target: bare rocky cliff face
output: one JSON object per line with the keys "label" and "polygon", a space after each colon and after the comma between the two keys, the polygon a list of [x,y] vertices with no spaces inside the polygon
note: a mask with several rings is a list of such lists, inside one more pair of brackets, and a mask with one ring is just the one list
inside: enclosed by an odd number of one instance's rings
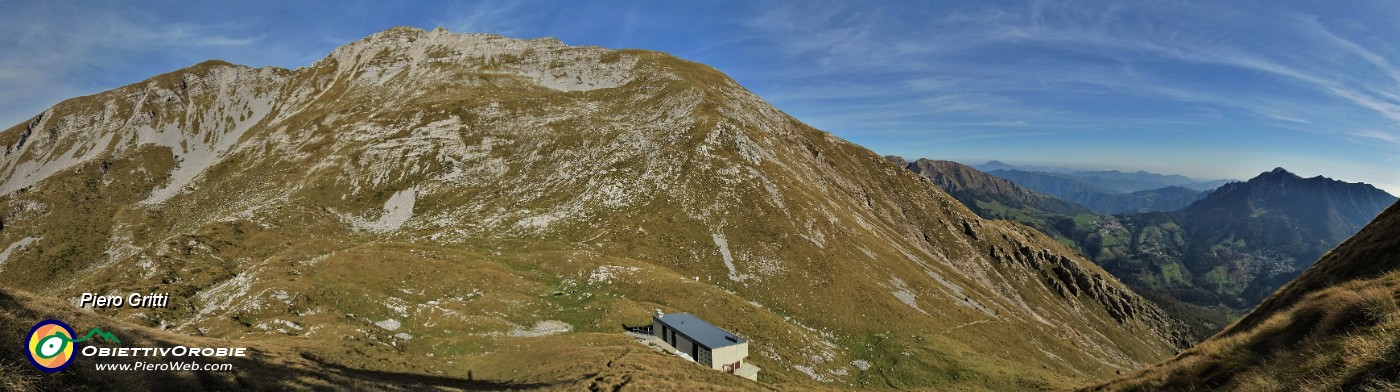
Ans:
{"label": "bare rocky cliff face", "polygon": [[933,184],[867,150],[789,118],[715,69],[655,52],[567,46],[553,39],[519,40],[490,35],[395,28],[347,45],[309,67],[292,71],[208,62],[104,93],[68,100],[0,134],[7,151],[1,162],[0,284],[69,301],[81,292],[171,292],[168,309],[105,309],[100,314],[189,335],[255,340],[303,348],[317,358],[347,368],[550,385],[595,377],[595,387],[621,386],[635,378],[709,380],[701,367],[668,356],[650,368],[614,368],[614,359],[650,353],[621,334],[620,324],[645,323],[652,308],[690,312],[750,340],[751,362],[763,368],[762,383],[776,387],[1019,388],[1078,385],[1167,357],[1183,343],[1179,326],[1097,267],[1028,227],[980,219]]}

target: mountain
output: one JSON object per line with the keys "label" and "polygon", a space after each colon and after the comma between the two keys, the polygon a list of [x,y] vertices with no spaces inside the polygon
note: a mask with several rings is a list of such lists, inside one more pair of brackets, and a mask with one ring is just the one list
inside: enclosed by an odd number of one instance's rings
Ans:
{"label": "mountain", "polygon": [[[978,205],[967,201],[981,201],[985,204],[996,204],[1015,209],[1031,209],[1065,215],[1074,215],[1092,213],[1089,209],[1048,196],[1033,192],[1010,181],[983,173],[971,167],[954,162],[919,159],[919,160],[902,164],[906,168],[931,180],[942,189],[957,199],[971,206]],[[899,166],[904,159],[898,157],[886,157]],[[972,208],[976,213],[987,209],[979,206]]]}
{"label": "mountain", "polygon": [[[980,218],[927,179],[890,164],[881,156],[790,118],[715,69],[658,52],[568,46],[554,39],[518,40],[498,36],[395,28],[336,49],[327,58],[300,69],[252,68],[211,61],[103,93],[68,100],[0,134],[8,152],[0,161],[0,286],[46,298],[13,323],[32,323],[41,314],[68,315],[81,292],[169,292],[168,309],[106,308],[83,322],[161,329],[173,334],[273,346],[346,374],[427,376],[495,385],[590,389],[854,388],[1011,389],[1070,387],[1161,360],[1185,343],[1179,324],[1098,267],[1037,231],[1016,224]],[[748,363],[762,368],[758,384],[735,384],[676,356],[662,356],[623,333],[623,326],[647,323],[654,309],[690,313],[750,341]],[[39,374],[9,355],[0,359],[10,379]]]}
{"label": "mountain", "polygon": [[1210,193],[1213,190],[1220,188],[1228,183],[1235,182],[1239,182],[1234,179],[1210,179],[1210,181],[1193,182],[1187,183],[1182,183],[1182,188],[1194,190],[1200,190],[1200,192]]}
{"label": "mountain", "polygon": [[1384,391],[1400,389],[1400,338],[1393,332],[1400,328],[1400,309],[1396,299],[1400,292],[1400,235],[1400,204],[1394,204],[1358,233],[1330,251],[1299,276],[1275,292],[1245,317],[1217,336],[1164,362],[1118,380],[1091,388],[1095,390],[1210,390],[1255,391],[1311,390]]}
{"label": "mountain", "polygon": [[974,169],[985,172],[995,170],[1013,170],[1017,167],[996,160],[992,160],[980,165],[972,166]]}
{"label": "mountain", "polygon": [[1057,231],[1060,221],[1082,214],[1094,214],[1089,209],[1045,195],[1033,192],[1010,181],[981,172],[969,166],[954,162],[921,159],[910,163],[898,156],[886,156],[890,161],[930,180],[982,218],[1008,220],[1028,225],[1079,252],[1079,248],[1068,236]]}
{"label": "mountain", "polygon": [[1135,284],[1169,292],[1179,299],[1203,305],[1223,304],[1242,310],[1253,306],[1331,248],[1352,235],[1397,198],[1367,184],[1342,182],[1319,176],[1305,179],[1279,168],[1249,180],[1225,185],[1178,213],[1123,215],[1078,227],[1074,231],[1084,234],[1077,238],[1089,256],[1119,277]]}
{"label": "mountain", "polygon": [[1027,171],[1015,169],[1007,170],[992,170],[985,173],[1009,180],[1034,191],[1057,197],[1063,200],[1070,201],[1082,194],[1099,193],[1112,193],[1108,190],[1061,173],[1054,173],[1035,171]]}
{"label": "mountain", "polygon": [[1052,166],[1026,165],[1012,165],[996,160],[992,160],[983,164],[977,165],[968,165],[977,170],[985,172],[996,170],[1016,170],[1055,173],[1070,173],[1078,170],[1069,168]]}
{"label": "mountain", "polygon": [[1137,191],[1125,194],[1117,194],[1094,192],[1075,195],[1077,202],[1093,210],[1114,214],[1142,212],[1154,212],[1177,211],[1204,197],[1208,193],[1177,186],[1169,186],[1163,188]]}
{"label": "mountain", "polygon": [[[1031,191],[1010,181],[978,171],[972,167],[953,162],[921,159],[911,163],[901,157],[887,156],[888,160],[933,181],[938,186],[983,218],[1008,220],[1027,225],[1050,236],[1076,251],[1096,259],[1112,260],[1121,249],[1111,248],[1118,243],[1106,243],[1100,233],[1100,227],[1121,229],[1120,218],[1109,215],[1099,215],[1084,207]],[[1172,318],[1183,321],[1196,341],[1203,340],[1227,325],[1234,311],[1213,307],[1209,308],[1183,302],[1169,293],[1159,291],[1170,287],[1153,280],[1161,273],[1155,270],[1150,272],[1134,271],[1126,276],[1134,290],[1160,307]],[[1197,193],[1183,188],[1176,188],[1193,195]],[[1121,219],[1132,221],[1130,215]],[[1124,273],[1110,268],[1109,272]],[[1116,268],[1122,264],[1111,264]]]}
{"label": "mountain", "polygon": [[1208,191],[1233,181],[1224,179],[1205,180],[1192,178],[1175,174],[1160,174],[1141,170],[1134,172],[1126,172],[1115,170],[1077,170],[1060,167],[1040,166],[1016,166],[993,160],[981,165],[971,165],[976,169],[984,172],[1001,171],[1017,171],[1038,173],[1079,180],[1107,193],[1126,193],[1170,187],[1181,187],[1198,191]]}
{"label": "mountain", "polygon": [[1194,256],[1186,266],[1198,274],[1218,274],[1233,278],[1243,274],[1257,276],[1253,286],[1238,287],[1246,298],[1262,299],[1327,251],[1355,233],[1384,209],[1396,201],[1396,197],[1369,185],[1348,183],[1319,176],[1304,179],[1279,167],[1246,182],[1227,184],[1184,210],[1183,224],[1192,240],[1186,252]]}
{"label": "mountain", "polygon": [[[1206,234],[1218,239],[1236,233],[1244,233],[1270,243],[1304,244],[1315,256],[1305,258],[1310,261],[1355,233],[1396,200],[1396,197],[1367,184],[1338,181],[1320,176],[1304,179],[1279,167],[1245,182],[1227,184],[1184,210],[1187,220],[1201,227],[1212,229]],[[1299,227],[1304,230],[1286,234],[1273,233],[1269,230],[1279,227]]]}
{"label": "mountain", "polygon": [[1043,193],[1069,202],[1087,207],[1100,214],[1111,214],[1137,212],[1154,212],[1177,211],[1189,205],[1203,196],[1201,192],[1178,186],[1167,186],[1124,193],[1103,185],[1112,183],[1090,177],[1082,178],[1070,174],[1012,170],[995,170],[987,173],[1011,181],[1037,192]]}
{"label": "mountain", "polygon": [[1010,180],[1037,192],[1044,193],[1091,209],[1099,213],[1112,214],[1138,212],[1163,212],[1178,211],[1204,196],[1206,190],[1211,190],[1230,181],[1226,180],[1199,180],[1179,175],[1166,175],[1141,171],[1128,173],[1119,171],[1089,171],[1055,172],[1022,170],[996,161],[980,166],[990,174]]}
{"label": "mountain", "polygon": [[1200,180],[1175,174],[1169,175],[1148,172],[1141,170],[1134,172],[1125,172],[1114,170],[1108,171],[1077,171],[1066,174],[1071,177],[1095,184],[1100,187],[1116,193],[1130,193],[1138,191],[1171,187],[1180,187],[1194,190],[1198,192],[1212,190],[1231,181],[1227,180]]}
{"label": "mountain", "polygon": [[[1031,191],[1008,180],[981,172],[972,167],[954,162],[923,159],[912,162],[896,156],[886,156],[888,160],[931,180],[942,189],[983,218],[1008,220],[1027,225],[1050,236],[1076,252],[1097,256],[1101,253],[1086,253],[1085,244],[1096,250],[1102,249],[1104,244],[1093,240],[1093,234],[1083,232],[1083,225],[1103,221],[1117,221],[1113,216],[1100,216],[1084,207]],[[1226,310],[1207,308],[1183,302],[1166,293],[1156,292],[1163,287],[1135,285],[1133,289],[1161,308],[1171,317],[1184,322],[1192,338],[1197,341],[1205,339],[1226,325],[1231,312]],[[1177,188],[1194,195],[1194,191]]]}
{"label": "mountain", "polygon": [[[1094,261],[1193,329],[1193,336],[1203,339],[1224,327],[1231,313],[1248,310],[1326,251],[1350,236],[1396,198],[1369,185],[1347,183],[1322,177],[1303,179],[1279,167],[1246,182],[1229,183],[1204,197],[1188,188],[1166,187],[1160,193],[1194,201],[1180,212],[1150,212],[1101,215],[1054,207],[1058,204],[1020,186],[993,181],[969,166],[921,160],[904,166],[930,179],[984,218],[1017,221],[1047,234]],[[1053,183],[1084,189],[1088,186],[1052,173],[996,172],[1025,177],[1032,183]],[[1137,201],[1153,200],[1157,192],[1138,192]],[[1097,193],[1102,198],[1124,196]],[[1090,207],[1104,205],[1091,202]]]}

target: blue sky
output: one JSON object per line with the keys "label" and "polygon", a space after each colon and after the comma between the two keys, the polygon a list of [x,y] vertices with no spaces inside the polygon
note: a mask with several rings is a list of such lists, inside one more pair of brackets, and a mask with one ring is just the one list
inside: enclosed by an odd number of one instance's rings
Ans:
{"label": "blue sky", "polygon": [[1349,181],[1364,181],[1400,195],[1400,23],[1400,2],[1060,1],[1010,2],[573,2],[240,2],[236,4],[167,2],[0,2],[0,108],[0,124],[17,124],[65,98],[99,92],[214,58],[252,66],[294,67],[309,64],[341,45],[396,25],[530,37],[553,36],[569,44],[659,50],[716,67],[794,117],[881,153],[979,163],[991,159],[1017,163],[1178,173],[1196,177],[1245,179],[1280,165],[1304,176],[1324,175]]}

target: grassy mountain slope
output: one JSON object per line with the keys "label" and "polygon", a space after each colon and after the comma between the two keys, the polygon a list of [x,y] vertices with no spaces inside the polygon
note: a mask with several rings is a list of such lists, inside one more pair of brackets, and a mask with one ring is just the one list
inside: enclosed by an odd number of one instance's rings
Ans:
{"label": "grassy mountain slope", "polygon": [[593,379],[605,359],[648,348],[621,344],[621,325],[646,323],[652,309],[690,312],[750,340],[751,362],[763,368],[758,386],[791,389],[842,387],[1013,389],[1068,387],[1161,359],[1184,342],[1178,325],[1093,264],[1029,227],[979,218],[927,180],[888,164],[882,157],[788,117],[710,67],[654,52],[566,46],[552,39],[532,40],[396,28],[337,49],[310,67],[296,71],[246,68],[213,61],[97,95],[67,101],[0,134],[10,153],[0,162],[3,219],[0,285],[67,300],[82,292],[166,291],[173,306],[162,310],[108,309],[98,313],[125,322],[220,339],[294,344],[327,364],[354,370],[532,384]]}
{"label": "grassy mountain slope", "polygon": [[1396,304],[1400,291],[1400,249],[1400,203],[1389,208],[1357,234],[1329,252],[1296,279],[1277,291],[1248,315],[1219,335],[1165,362],[1119,380],[1092,389],[1099,390],[1228,390],[1251,391],[1283,390],[1394,390],[1400,387],[1400,336],[1393,332],[1400,328],[1400,307]]}
{"label": "grassy mountain slope", "polygon": [[[253,343],[243,340],[189,336],[136,325],[89,312],[80,311],[62,302],[11,289],[0,289],[0,330],[21,332],[0,334],[0,390],[8,391],[73,391],[106,390],[136,391],[303,390],[460,391],[521,389],[536,390],[575,390],[625,388],[643,390],[665,390],[683,387],[718,390],[760,390],[759,386],[750,382],[672,359],[670,355],[639,348],[631,339],[612,334],[593,334],[590,346],[550,347],[555,343],[546,340],[530,341],[520,350],[529,350],[538,355],[566,355],[592,359],[589,368],[574,369],[564,368],[549,369],[550,363],[532,363],[527,365],[546,368],[527,380],[489,380],[467,377],[354,369],[330,363],[312,353],[314,349],[295,339],[261,340]],[[35,320],[60,319],[76,329],[99,327],[117,337],[122,344],[94,343],[104,347],[247,347],[250,356],[230,359],[203,358],[183,360],[187,362],[232,364],[234,371],[188,372],[162,371],[96,371],[88,358],[80,357],[67,369],[55,375],[42,374],[23,361],[23,334]],[[104,358],[103,363],[126,364],[150,360],[145,357]],[[593,375],[587,378],[574,377],[580,372]],[[523,365],[504,363],[495,366]]]}
{"label": "grassy mountain slope", "polygon": [[923,159],[908,163],[899,157],[885,157],[893,162],[931,180],[946,192],[983,218],[1009,220],[1028,225],[1048,235],[1073,248],[1078,248],[1076,244],[1065,235],[1056,231],[1056,225],[1060,220],[1084,214],[1094,214],[1090,209],[1031,191],[1008,180],[985,174],[971,167],[954,162]]}
{"label": "grassy mountain slope", "polygon": [[[1178,244],[1162,247],[1155,252],[1130,246],[1151,241],[1145,237],[1142,241],[1121,240],[1110,231],[1123,228],[1122,221],[1132,225],[1140,217],[1154,217],[1161,213],[1117,216],[1098,215],[1082,207],[1031,191],[1010,181],[978,171],[972,167],[952,162],[921,159],[911,163],[897,157],[886,158],[931,180],[983,218],[1010,220],[1033,227],[1098,262],[1102,260],[1108,271],[1117,274],[1174,318],[1184,321],[1196,341],[1203,340],[1228,325],[1232,312],[1219,308],[1207,308],[1183,302],[1175,297],[1183,293],[1160,290],[1179,290],[1178,282],[1190,288],[1188,276],[1167,268],[1150,270],[1149,266],[1180,264],[1173,257],[1179,257]],[[1141,251],[1140,257],[1160,257],[1166,251],[1176,252],[1167,257],[1152,259],[1153,263],[1132,264],[1121,262],[1124,258],[1115,252]],[[1150,229],[1144,236],[1152,236]]]}
{"label": "grassy mountain slope", "polygon": [[1025,207],[1053,213],[1071,216],[1091,212],[1089,209],[1051,197],[1033,192],[1010,181],[987,175],[968,166],[949,161],[937,161],[925,159],[919,159],[906,165],[908,169],[933,181],[956,198],[961,195],[971,200],[988,200],[1017,208]]}

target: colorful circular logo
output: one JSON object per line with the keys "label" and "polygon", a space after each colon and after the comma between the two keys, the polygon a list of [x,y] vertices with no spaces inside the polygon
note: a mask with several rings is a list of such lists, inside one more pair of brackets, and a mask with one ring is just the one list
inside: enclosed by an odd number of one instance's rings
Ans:
{"label": "colorful circular logo", "polygon": [[75,334],[73,330],[63,322],[55,320],[44,320],[33,326],[27,336],[26,345],[28,358],[33,365],[40,370],[51,373],[62,370],[71,364],[75,349],[73,341]]}

